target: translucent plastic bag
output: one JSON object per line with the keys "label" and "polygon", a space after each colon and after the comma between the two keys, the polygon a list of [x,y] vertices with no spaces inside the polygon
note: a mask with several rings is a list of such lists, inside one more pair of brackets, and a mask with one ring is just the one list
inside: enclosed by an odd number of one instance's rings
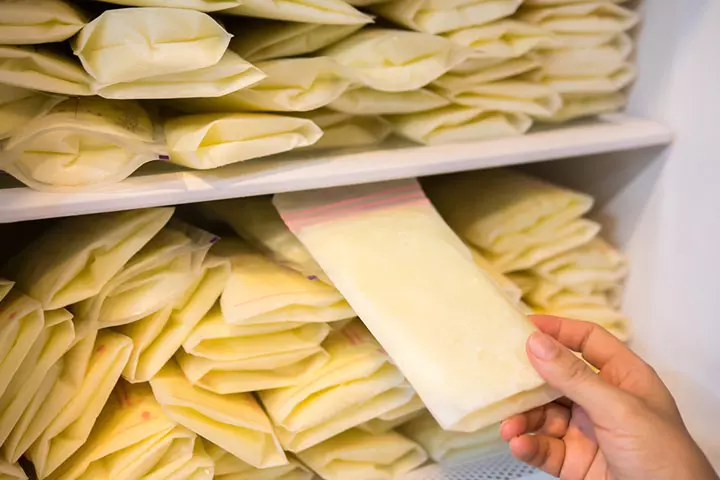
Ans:
{"label": "translucent plastic bag", "polygon": [[406,383],[404,378],[362,324],[358,321],[331,335],[324,345],[330,356],[330,361],[313,375],[296,386],[260,392],[259,396],[275,426],[278,437],[286,451],[301,452],[340,433],[386,413],[410,401],[414,393]]}
{"label": "translucent plastic bag", "polygon": [[627,105],[628,99],[627,94],[620,92],[613,93],[587,94],[570,94],[562,95],[563,101],[563,107],[555,113],[552,117],[541,119],[545,122],[564,122],[580,118],[616,112],[621,110]]}
{"label": "translucent plastic bag", "polygon": [[92,79],[83,69],[81,65],[73,59],[56,53],[52,50],[40,47],[26,47],[0,46],[0,82],[10,85],[23,88],[73,96],[93,96]]}
{"label": "translucent plastic bag", "polygon": [[523,293],[522,289],[515,284],[510,278],[502,273],[474,246],[466,242],[466,245],[470,251],[477,266],[492,278],[512,302],[516,304],[520,303]]}
{"label": "translucent plastic bag", "polygon": [[120,8],[106,11],[83,28],[74,41],[74,50],[88,73],[99,82],[104,85],[184,72],[209,67],[218,63],[228,48],[231,36],[209,15],[194,10],[166,8]]}
{"label": "translucent plastic bag", "polygon": [[331,57],[340,64],[348,68],[353,77],[363,84],[373,89],[388,92],[396,92],[416,90],[427,85],[464,61],[473,52],[444,38],[427,34],[400,30],[371,28],[362,30],[326,49],[322,53]]}
{"label": "translucent plastic bag", "polygon": [[288,462],[276,438],[269,420],[253,396],[248,394],[219,395],[194,386],[185,378],[182,372],[174,362],[170,362],[150,382],[155,396],[166,414],[173,420],[195,432],[244,461],[258,468],[268,468],[287,464]]}
{"label": "translucent plastic bag", "polygon": [[342,0],[244,0],[241,6],[229,10],[223,13],[246,16],[305,23],[328,24],[365,24],[373,22],[371,17],[357,10]]}
{"label": "translucent plastic bag", "polygon": [[414,30],[435,34],[447,32],[473,26],[482,25],[513,15],[522,4],[522,0],[393,0],[395,1],[381,3],[373,7],[374,12],[399,24]]}
{"label": "translucent plastic bag", "polygon": [[639,23],[639,15],[631,10],[609,2],[590,2],[578,4],[555,5],[538,8],[523,9],[518,15],[518,19],[535,24],[553,32],[572,34],[599,33],[618,33],[629,30]]}
{"label": "translucent plastic bag", "polygon": [[633,50],[633,41],[627,34],[619,34],[611,42],[596,47],[557,49],[542,52],[539,56],[543,66],[543,73],[548,77],[582,77],[611,75],[626,64]]}
{"label": "translucent plastic bag", "polygon": [[228,30],[235,35],[230,45],[231,49],[249,61],[254,62],[305,55],[316,52],[343,39],[362,28],[364,24],[336,25],[283,22],[268,20],[257,20],[251,21],[245,20],[235,28],[231,25]]}
{"label": "translucent plastic bag", "polygon": [[472,48],[480,58],[517,58],[536,50],[557,47],[563,44],[552,32],[532,24],[513,20],[502,20],[483,26],[474,26],[446,33],[442,36],[454,42],[466,47]]}
{"label": "translucent plastic bag", "polygon": [[286,465],[262,469],[258,469],[250,465],[214,444],[206,441],[204,443],[206,450],[213,460],[215,464],[215,480],[313,480],[314,474],[294,458],[288,458],[289,463]]}
{"label": "translucent plastic bag", "polygon": [[379,434],[388,432],[404,424],[426,412],[425,406],[419,396],[415,395],[408,403],[367,422],[357,427],[363,430],[375,434]]}
{"label": "translucent plastic bag", "polygon": [[65,100],[47,114],[32,121],[15,131],[0,154],[0,164],[6,171],[31,187],[39,190],[56,191],[86,190],[122,181],[143,164],[157,159],[166,152],[165,145],[156,138],[155,126],[147,111],[138,103],[106,100],[95,97]]}
{"label": "translucent plastic bag", "polygon": [[201,114],[176,117],[165,122],[164,129],[172,162],[197,169],[210,169],[238,162],[284,152],[314,144],[323,136],[322,130],[310,120],[286,116],[251,113],[239,113],[235,114]]}
{"label": "translucent plastic bag", "polygon": [[529,54],[522,57],[507,59],[500,59],[491,63],[486,59],[469,59],[438,79],[432,84],[432,88],[451,95],[455,92],[460,93],[466,89],[507,79],[538,70],[542,65],[538,56],[534,54]]}
{"label": "translucent plastic bag", "polygon": [[64,41],[76,34],[86,23],[86,16],[71,4],[62,0],[25,0],[21,2],[7,1],[0,3],[0,16],[3,20],[0,26],[0,44],[7,44],[30,45]]}
{"label": "translucent plastic bag", "polygon": [[0,302],[8,295],[16,283],[2,278],[0,278]]}
{"label": "translucent plastic bag", "polygon": [[44,93],[4,84],[0,86],[0,140],[10,137],[15,131],[34,119],[45,114],[49,111],[56,105],[65,99],[65,97],[54,95],[49,95]]}
{"label": "translucent plastic bag", "polygon": [[174,208],[155,208],[67,218],[61,220],[32,243],[9,263],[8,270],[16,280],[18,286],[40,302],[45,310],[63,308],[98,294],[109,280],[118,273],[129,260],[163,228],[174,212]]}
{"label": "translucent plastic bag", "polygon": [[597,76],[575,76],[553,77],[547,76],[543,78],[544,84],[564,95],[570,95],[581,96],[579,95],[591,96],[602,94],[609,94],[619,92],[634,82],[637,76],[636,67],[629,63],[625,63],[613,72],[607,75]]}
{"label": "translucent plastic bag", "polygon": [[325,480],[393,480],[423,465],[428,457],[425,451],[416,443],[393,431],[379,434],[374,434],[357,429],[351,429],[299,454],[299,458],[317,473]]}
{"label": "translucent plastic bag", "polygon": [[419,143],[430,145],[435,145],[464,142],[469,142],[522,135],[529,130],[533,122],[528,115],[516,113],[486,111],[480,108],[452,105],[447,107],[420,113],[405,115],[388,116],[387,118],[393,125],[395,133]]}
{"label": "translucent plastic bag", "polygon": [[27,476],[21,467],[17,464],[13,464],[6,461],[0,459],[0,479],[5,480],[27,480]]}
{"label": "translucent plastic bag", "polygon": [[222,313],[226,322],[238,325],[246,325],[288,322],[306,322],[325,323],[356,317],[354,313],[338,291],[324,283],[311,280],[296,272],[278,265],[238,240],[226,239],[218,244],[217,253],[228,259],[232,266],[232,272],[221,298]]}
{"label": "translucent plastic bag", "polygon": [[[478,269],[470,253],[432,206],[415,179],[383,183],[275,195],[274,203],[291,229],[308,248],[370,329],[435,417],[445,428],[460,431],[473,431],[518,413],[547,403],[558,396],[533,369],[525,353],[525,343],[535,328],[489,277]],[[438,318],[444,319],[439,329]]]}
{"label": "translucent plastic bag", "polygon": [[326,109],[321,109],[301,115],[311,120],[324,132],[320,140],[310,147],[316,149],[339,148],[349,148],[376,145],[385,140],[392,132],[392,127],[389,122],[378,116],[359,116]]}
{"label": "translucent plastic bag", "polygon": [[450,101],[427,89],[421,89],[404,92],[384,92],[362,87],[349,90],[336,100],[328,105],[330,109],[345,113],[357,115],[380,115],[417,113],[450,105]]}

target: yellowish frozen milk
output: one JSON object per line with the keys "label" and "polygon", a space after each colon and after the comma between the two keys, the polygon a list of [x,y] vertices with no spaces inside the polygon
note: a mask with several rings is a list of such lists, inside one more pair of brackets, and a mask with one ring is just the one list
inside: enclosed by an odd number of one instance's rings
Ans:
{"label": "yellowish frozen milk", "polygon": [[276,195],[274,203],[290,228],[308,248],[396,364],[435,417],[445,428],[465,432],[474,431],[515,414],[554,400],[558,394],[547,386],[531,365],[525,353],[525,343],[535,328],[504,294],[493,280],[477,268],[470,253],[432,206],[415,179],[394,182]]}
{"label": "yellowish frozen milk", "polygon": [[558,47],[562,43],[554,36],[552,32],[532,24],[513,20],[502,20],[485,25],[469,27],[446,33],[443,36],[459,44],[473,49],[479,58],[517,58],[538,49]]}
{"label": "yellowish frozen milk", "polygon": [[271,424],[265,413],[251,394],[219,395],[194,386],[187,380],[175,362],[169,362],[158,375],[150,381],[154,394],[166,414],[172,419],[248,463],[258,468],[268,468],[287,464],[288,462],[276,438]]}
{"label": "yellowish frozen milk", "polygon": [[58,54],[47,48],[33,47],[0,46],[0,82],[6,84],[28,89],[75,96],[87,96],[94,94],[91,86],[92,80],[79,63],[69,57]]}
{"label": "yellowish frozen milk", "polygon": [[10,463],[0,459],[0,480],[26,480],[28,477],[19,465]]}
{"label": "yellowish frozen milk", "polygon": [[492,278],[508,297],[508,298],[516,304],[519,304],[524,291],[513,281],[497,269],[477,248],[470,244],[466,243],[466,244],[472,255],[473,259],[477,266]]}
{"label": "yellowish frozen milk", "polygon": [[23,88],[2,84],[0,87],[0,140],[10,137],[13,133],[16,130],[37,117],[43,115],[49,111],[56,105],[66,98],[58,95],[49,95],[41,92],[29,90]]}
{"label": "yellowish frozen milk", "polygon": [[358,115],[372,115],[405,114],[421,112],[446,106],[451,103],[441,96],[427,89],[421,89],[404,92],[384,92],[362,87],[349,90],[336,100],[327,106],[332,109],[341,112]]}
{"label": "yellowish frozen milk", "polygon": [[628,101],[626,93],[616,92],[614,93],[586,94],[569,94],[563,95],[563,107],[551,117],[542,121],[559,122],[564,122],[579,118],[616,112],[622,110],[626,105]]}
{"label": "yellowish frozen milk", "polygon": [[49,310],[65,307],[91,297],[99,293],[107,282],[147,243],[163,228],[174,212],[174,208],[154,208],[76,217],[61,220],[43,234],[10,262],[8,268],[19,287],[41,302],[44,309]]}
{"label": "yellowish frozen milk", "polygon": [[225,12],[230,14],[296,22],[324,24],[365,24],[373,22],[371,17],[357,10],[342,0],[243,0],[242,5]]}
{"label": "yellowish frozen milk", "polygon": [[0,277],[0,302],[8,295],[16,283]]}
{"label": "yellowish frozen milk", "polygon": [[198,169],[210,169],[254,158],[262,157],[303,147],[316,143],[322,136],[322,131],[311,120],[278,115],[247,113],[235,114],[205,114],[181,116],[165,121],[164,128],[171,159],[174,163]]}
{"label": "yellowish frozen milk", "polygon": [[358,147],[379,144],[393,132],[390,123],[378,116],[359,116],[335,111],[328,109],[320,109],[301,115],[305,118],[312,120],[323,132],[321,139],[311,147],[316,149],[323,148],[341,148]]}
{"label": "yellowish frozen milk", "polygon": [[359,426],[359,428],[368,432],[375,434],[385,433],[398,427],[421,415],[426,411],[425,406],[419,396],[415,395],[411,400],[404,405],[388,412]]}
{"label": "yellowish frozen milk", "polygon": [[509,79],[538,70],[542,66],[536,54],[528,54],[522,57],[507,59],[500,59],[492,62],[488,59],[481,59],[471,58],[464,62],[454,69],[433,82],[432,88],[441,92],[459,93],[466,89],[485,84]]}
{"label": "yellowish frozen milk", "polygon": [[25,0],[21,2],[9,1],[0,2],[0,17],[3,21],[0,25],[0,44],[8,44],[31,45],[64,41],[76,34],[86,24],[86,17],[81,11],[68,2],[61,0]]}
{"label": "yellowish frozen milk", "polygon": [[615,93],[620,91],[631,84],[637,77],[636,67],[630,63],[626,62],[613,72],[606,75],[584,77],[580,76],[562,76],[554,77],[546,76],[543,80],[545,84],[563,95],[591,95]]}
{"label": "yellowish frozen milk", "polygon": [[215,464],[215,480],[313,480],[314,474],[294,458],[288,458],[289,463],[286,465],[262,469],[258,469],[241,460],[230,453],[215,445],[210,442],[205,441],[204,444],[206,450],[213,460]]}
{"label": "yellowish frozen milk", "polygon": [[539,8],[522,9],[518,16],[520,20],[535,24],[556,33],[567,34],[619,33],[632,29],[639,21],[639,15],[631,10],[609,2],[586,2],[588,3],[546,6]]}
{"label": "yellowish frozen milk", "polygon": [[128,82],[145,78],[190,71],[212,66],[219,62],[228,47],[231,36],[209,15],[194,10],[169,8],[149,8],[120,8],[106,11],[82,29],[74,41],[74,50],[88,73],[101,84]]}
{"label": "yellowish frozen milk", "polygon": [[612,74],[624,66],[633,50],[633,41],[627,34],[620,34],[607,44],[589,48],[571,48],[550,50],[539,54],[543,67],[544,73],[549,77],[562,77],[603,76]]}
{"label": "yellowish frozen milk", "polygon": [[393,480],[419,467],[427,461],[427,454],[418,444],[393,431],[380,434],[374,434],[357,429],[352,429],[328,440],[299,454],[299,458],[309,466],[325,480]]}

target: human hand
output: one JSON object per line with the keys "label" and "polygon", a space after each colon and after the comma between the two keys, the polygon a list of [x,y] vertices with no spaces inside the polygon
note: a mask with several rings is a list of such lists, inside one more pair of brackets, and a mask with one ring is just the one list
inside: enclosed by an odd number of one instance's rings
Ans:
{"label": "human hand", "polygon": [[[595,324],[546,316],[533,316],[532,320],[539,329],[527,342],[527,354],[534,367],[543,378],[567,398],[508,419],[501,425],[501,433],[516,458],[564,480],[648,479],[657,480],[714,480],[718,478],[708,460],[687,431],[672,395],[652,368],[607,331]],[[584,359],[599,370],[599,375],[570,351],[581,352]]]}

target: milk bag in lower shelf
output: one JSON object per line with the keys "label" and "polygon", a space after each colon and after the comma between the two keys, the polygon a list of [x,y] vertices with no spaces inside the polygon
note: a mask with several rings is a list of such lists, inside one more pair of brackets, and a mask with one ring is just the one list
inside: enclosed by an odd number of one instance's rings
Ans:
{"label": "milk bag in lower shelf", "polygon": [[387,432],[421,415],[425,412],[425,406],[419,397],[416,394],[408,403],[361,425],[358,428],[374,434],[378,434]]}
{"label": "milk bag in lower shelf", "polygon": [[276,195],[274,202],[286,223],[307,247],[414,388],[440,424],[446,429],[470,432],[497,422],[509,416],[552,401],[558,394],[546,384],[530,364],[525,351],[525,342],[536,329],[504,294],[493,280],[478,268],[467,248],[436,212],[415,179],[392,182]]}
{"label": "milk bag in lower shelf", "polygon": [[213,460],[215,464],[214,479],[217,480],[311,480],[315,477],[312,472],[294,458],[289,458],[289,464],[281,466],[259,469],[250,465],[214,444],[208,441],[204,441],[205,449]]}

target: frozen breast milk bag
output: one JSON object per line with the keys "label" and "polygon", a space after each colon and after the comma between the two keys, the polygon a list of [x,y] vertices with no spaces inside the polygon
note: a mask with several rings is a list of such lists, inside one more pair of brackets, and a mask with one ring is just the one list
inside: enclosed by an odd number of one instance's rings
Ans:
{"label": "frozen breast milk bag", "polygon": [[425,406],[421,399],[416,394],[408,403],[404,405],[386,413],[359,426],[363,430],[375,434],[385,433],[398,427],[421,415],[426,411]]}
{"label": "frozen breast milk bag", "polygon": [[335,43],[361,29],[364,24],[337,25],[285,22],[258,19],[251,21],[246,19],[236,27],[231,24],[227,29],[235,35],[230,45],[230,49],[249,61],[255,62],[310,54]]}
{"label": "frozen breast milk bag", "polygon": [[561,42],[555,38],[552,32],[532,24],[513,20],[503,20],[486,25],[470,27],[446,33],[442,36],[456,43],[473,49],[480,58],[516,58],[538,49],[557,47]]}
{"label": "frozen breast milk bag", "polygon": [[64,41],[76,34],[86,23],[85,15],[72,5],[64,0],[25,0],[21,2],[5,1],[0,3],[0,17],[2,21],[0,25],[0,44],[10,44],[31,45]]}
{"label": "frozen breast milk bag", "polygon": [[394,22],[414,30],[435,34],[456,30],[467,27],[486,24],[513,15],[522,3],[522,0],[395,0],[388,2],[381,3],[373,7],[373,11]]}
{"label": "frozen breast milk bag", "polygon": [[443,38],[428,34],[390,29],[364,29],[324,50],[323,54],[330,56],[343,66],[347,67],[350,73],[360,82],[372,89],[389,92],[397,92],[415,90],[425,86],[465,60],[470,55],[471,51]]}
{"label": "frozen breast milk bag", "polygon": [[496,424],[474,432],[464,433],[443,430],[429,413],[410,422],[399,429],[402,434],[419,443],[427,452],[434,461],[445,463],[458,463],[470,460],[480,460],[484,457],[507,451],[507,445],[500,436],[500,426]]}
{"label": "frozen breast milk bag", "polygon": [[150,7],[183,8],[207,12],[215,12],[235,7],[243,3],[242,0],[102,0],[114,4],[127,6]]}
{"label": "frozen breast milk bag", "polygon": [[489,112],[479,108],[453,105],[430,111],[405,115],[397,115],[386,117],[393,125],[395,133],[421,144],[434,145],[463,142],[468,142],[521,135],[529,130],[533,122],[531,118],[524,114],[504,112]]}
{"label": "frozen breast milk bag", "polygon": [[0,46],[0,82],[6,84],[28,89],[75,96],[88,96],[94,94],[91,87],[92,79],[75,60],[41,47],[26,47]]}
{"label": "frozen breast milk bag", "polygon": [[74,50],[88,73],[102,85],[139,80],[144,78],[189,71],[212,66],[219,62],[228,47],[231,36],[209,15],[195,10],[163,8],[120,8],[106,11],[82,29],[74,41]]}
{"label": "frozen breast milk bag", "polygon": [[473,259],[477,266],[490,276],[505,293],[510,300],[515,304],[519,304],[523,295],[523,290],[509,278],[501,272],[474,246],[470,244],[466,244],[472,255]]}
{"label": "frozen breast milk bag", "polygon": [[312,480],[315,476],[305,466],[293,458],[288,458],[289,463],[285,465],[263,469],[259,469],[248,464],[225,450],[210,442],[204,441],[205,449],[215,463],[215,480]]}
{"label": "frozen breast milk bag", "polygon": [[154,208],[139,210],[74,217],[61,220],[43,234],[10,262],[8,269],[20,288],[42,303],[44,310],[63,308],[98,294],[106,283],[147,243],[163,228],[174,212],[174,208]]}
{"label": "frozen breast milk bag", "polygon": [[326,363],[328,356],[321,344],[331,330],[326,323],[296,323],[286,322],[274,324],[246,325],[233,325],[225,322],[220,307],[216,306],[197,326],[183,344],[183,350],[179,351],[176,357],[185,375],[192,383],[220,394],[249,392],[291,386]]}
{"label": "frozen breast milk bag", "polygon": [[155,76],[133,81],[113,84],[97,88],[97,94],[102,97],[113,99],[166,99],[204,97],[220,97],[248,87],[262,80],[265,76],[261,71],[232,51],[227,50],[218,63],[211,66],[189,71]]}
{"label": "frozen breast milk bag", "polygon": [[629,30],[639,23],[639,15],[631,10],[609,2],[588,2],[588,3],[569,5],[557,5],[540,8],[530,8],[522,10],[518,16],[520,20],[529,22],[556,33],[572,34],[617,33]]}
{"label": "frozen breast milk bag", "polygon": [[630,339],[631,334],[630,329],[630,322],[627,316],[607,303],[599,304],[592,297],[586,302],[580,294],[569,294],[574,298],[574,302],[568,302],[564,305],[550,305],[547,307],[533,307],[534,311],[539,314],[547,314],[567,318],[571,318],[589,322],[599,325],[607,330],[621,341],[626,342]]}
{"label": "frozen breast milk bag", "polygon": [[627,105],[628,99],[627,94],[619,92],[613,93],[587,94],[569,94],[563,95],[563,107],[551,117],[542,120],[546,122],[564,122],[579,118],[616,112],[621,110]]}
{"label": "frozen breast milk bag", "polygon": [[98,295],[73,306],[73,311],[80,321],[87,321],[99,328],[106,328],[124,325],[148,316],[176,302],[178,298],[184,293],[201,272],[203,261],[208,251],[219,237],[178,220],[173,220],[153,238],[106,284]]}
{"label": "frozen breast milk bag", "polygon": [[349,90],[336,100],[327,106],[331,109],[349,114],[362,115],[410,114],[435,109],[449,105],[450,101],[427,89],[420,89],[404,92],[384,92],[362,87]]}
{"label": "frozen breast milk bag", "polygon": [[119,327],[119,330],[133,340],[133,349],[132,354],[123,373],[123,377],[132,383],[148,381],[170,360],[195,327],[210,310],[220,296],[230,273],[229,262],[210,254],[206,257],[200,272],[192,276],[192,281],[184,293],[172,304],[138,321]]}
{"label": "frozen breast milk bag", "polygon": [[393,431],[380,434],[374,434],[357,429],[351,429],[299,454],[300,459],[325,480],[393,480],[423,465],[427,460],[427,454],[418,444]]}
{"label": "frozen breast milk bag", "polygon": [[0,84],[0,140],[8,138],[18,129],[35,118],[43,115],[52,109],[56,105],[66,98],[58,95],[51,95],[35,91],[4,84]]}
{"label": "frozen breast milk bag", "polygon": [[0,277],[0,302],[8,295],[16,283]]}
{"label": "frozen breast milk bag", "polygon": [[187,380],[175,362],[170,362],[151,381],[153,392],[164,411],[170,418],[248,463],[258,468],[267,468],[287,464],[288,462],[276,438],[269,420],[253,396],[248,394],[219,395],[194,386]]}
{"label": "frozen breast milk bag", "polygon": [[611,75],[624,66],[633,50],[633,41],[627,34],[620,34],[609,43],[595,47],[582,49],[574,48],[547,50],[539,55],[543,66],[544,74],[549,77],[555,77],[602,76]]}
{"label": "frozen breast milk bag", "polygon": [[0,480],[27,480],[28,477],[20,466],[16,464],[10,463],[4,460],[0,459]]}
{"label": "frozen breast milk bag", "polygon": [[18,368],[4,392],[0,397],[0,444],[4,443],[20,420],[23,414],[37,392],[41,387],[43,381],[50,370],[70,348],[75,336],[72,316],[66,309],[45,312],[44,329],[33,343],[31,348]]}
{"label": "frozen breast milk bag", "polygon": [[310,120],[278,115],[247,113],[235,114],[204,114],[180,116],[165,122],[164,129],[172,162],[197,169],[210,169],[238,162],[279,153],[314,144],[322,137],[323,131]]}
{"label": "frozen breast milk bag", "polygon": [[618,92],[631,84],[637,78],[637,69],[633,64],[626,62],[614,71],[606,75],[586,76],[544,76],[543,81],[547,86],[564,95],[589,95],[608,94]]}
{"label": "frozen breast milk bag", "polygon": [[323,132],[323,137],[310,148],[341,148],[358,147],[379,144],[393,132],[390,123],[378,116],[358,116],[326,109],[320,109],[300,115],[313,121]]}
{"label": "frozen breast milk bag", "polygon": [[390,363],[390,359],[360,322],[355,321],[340,331],[333,332],[324,345],[331,359],[320,369],[297,385],[286,388],[264,391],[259,394],[265,408],[276,427],[279,439],[286,450],[300,452],[344,431],[384,414],[409,402],[414,393],[405,382],[403,375]]}
{"label": "frozen breast milk bag", "polygon": [[[104,330],[98,333],[82,382],[72,398],[52,421],[28,452],[28,457],[33,463],[39,478],[45,478],[54,471],[84,444],[124,368],[132,349],[132,340],[122,335]],[[47,397],[46,402],[54,402],[54,397]]]}
{"label": "frozen breast milk bag", "polygon": [[452,94],[476,86],[513,78],[523,74],[539,70],[542,65],[537,54],[528,54],[517,58],[490,60],[481,58],[477,59],[471,58],[464,62],[454,69],[433,82],[432,88],[443,93]]}
{"label": "frozen breast milk bag", "polygon": [[218,244],[216,252],[230,260],[232,267],[232,272],[221,298],[222,313],[226,322],[239,325],[246,325],[285,322],[316,322],[323,323],[352,318],[355,314],[339,292],[327,284],[306,278],[302,274],[278,265],[238,240],[228,238]]}
{"label": "frozen breast milk bag", "polygon": [[[535,328],[504,294],[491,278],[478,269],[470,253],[432,206],[415,179],[370,185],[276,195],[274,202],[285,221],[312,253],[391,357],[435,417],[447,430],[474,431],[515,414],[549,402],[557,396],[535,371],[525,354],[525,343]],[[440,318],[444,328],[437,328]]]}
{"label": "frozen breast milk bag", "polygon": [[94,188],[123,180],[143,164],[156,159],[165,152],[165,146],[155,138],[155,127],[147,111],[138,103],[106,100],[95,97],[66,100],[52,109],[49,113],[30,122],[15,132],[5,146],[5,170],[33,188],[52,191]]}
{"label": "frozen breast milk bag", "polygon": [[231,9],[223,13],[246,16],[305,23],[328,24],[367,24],[373,21],[371,17],[357,10],[343,0],[243,0],[242,5]]}
{"label": "frozen breast milk bag", "polygon": [[250,197],[200,204],[199,207],[203,215],[213,220],[225,223],[236,233],[251,245],[265,254],[272,259],[274,263],[285,266],[301,273],[312,280],[319,279],[326,283],[330,283],[325,274],[304,246],[287,227],[272,204],[271,197]]}

